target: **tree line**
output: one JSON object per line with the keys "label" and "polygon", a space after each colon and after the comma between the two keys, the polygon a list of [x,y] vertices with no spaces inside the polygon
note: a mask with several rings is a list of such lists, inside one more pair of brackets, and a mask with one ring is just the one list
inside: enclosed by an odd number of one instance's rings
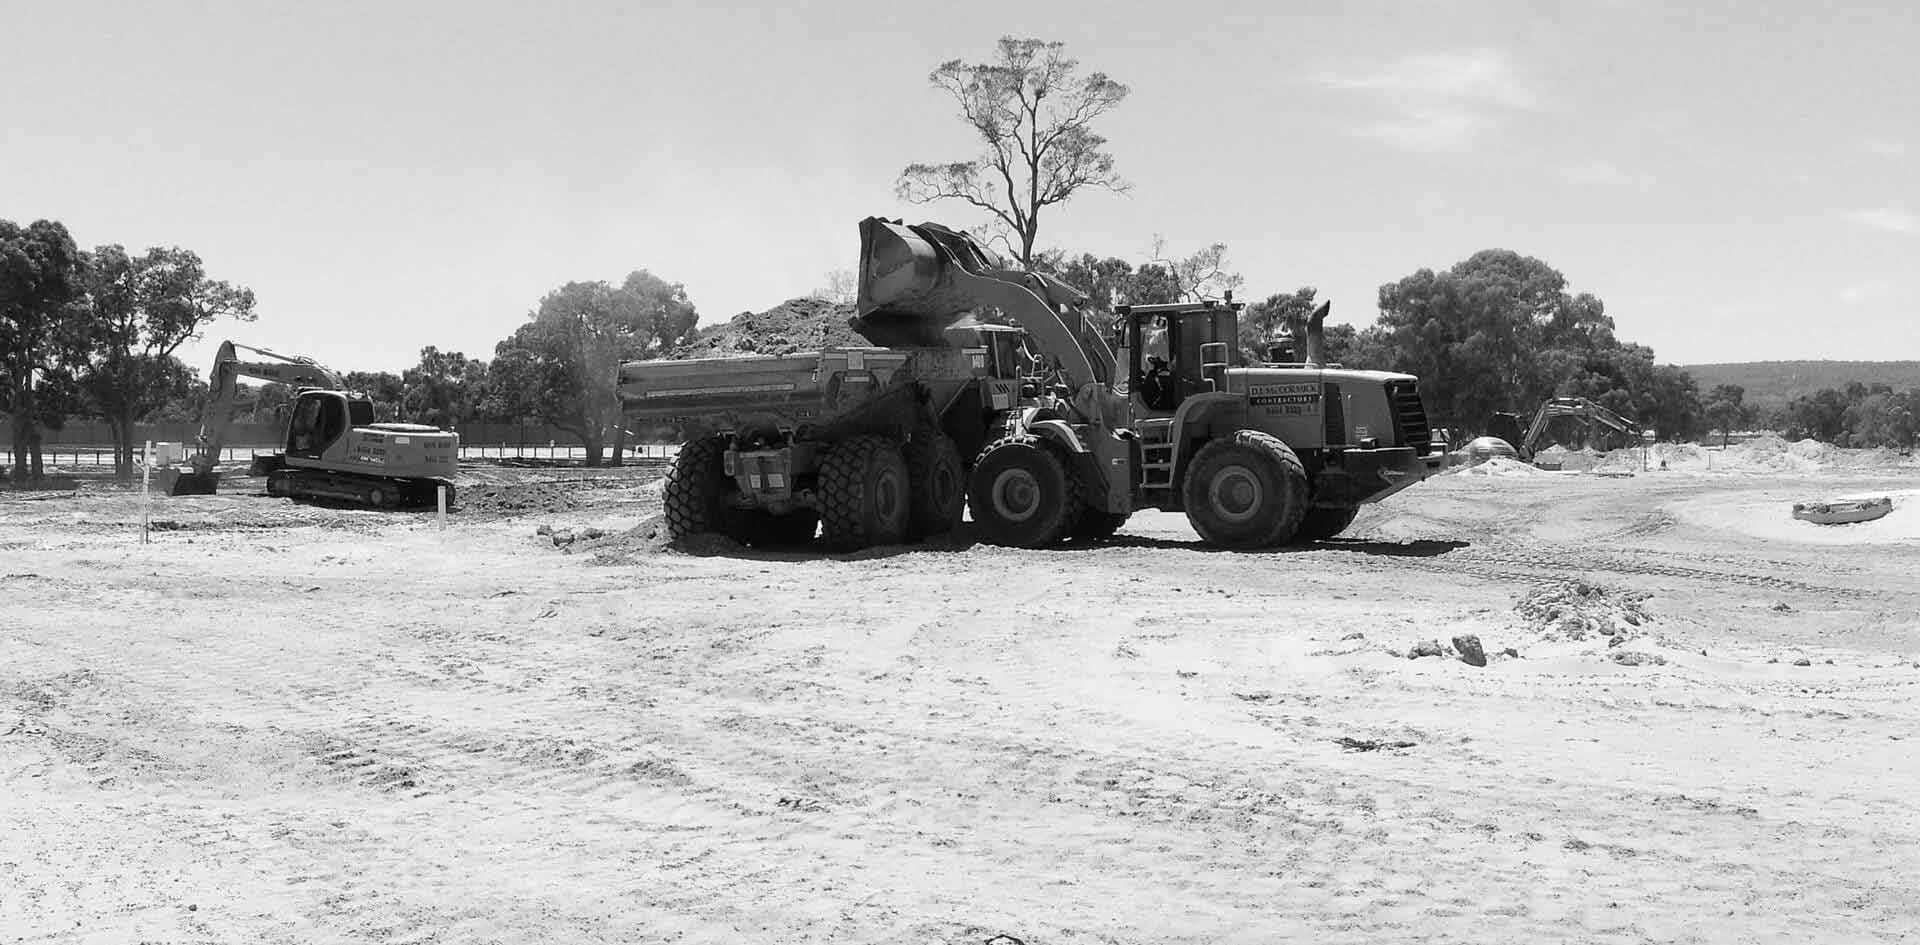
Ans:
{"label": "tree line", "polygon": [[[174,353],[217,321],[253,322],[258,318],[253,291],[209,275],[201,256],[181,247],[155,247],[137,255],[114,243],[82,250],[62,223],[43,219],[24,226],[0,219],[0,408],[10,425],[12,479],[26,482],[43,477],[43,430],[57,430],[70,418],[100,419],[110,428],[117,477],[128,481],[135,470],[135,426],[153,420],[197,420],[210,392],[199,370],[182,363]],[[543,422],[579,436],[593,464],[625,445],[613,380],[622,361],[660,356],[691,339],[699,316],[682,287],[639,269],[617,285],[602,281],[570,282],[547,294],[486,361],[428,346],[415,365],[399,373],[351,371],[341,376],[345,387],[371,395],[378,418],[452,426],[474,421]],[[240,419],[281,419],[292,392],[282,384],[264,384]]]}

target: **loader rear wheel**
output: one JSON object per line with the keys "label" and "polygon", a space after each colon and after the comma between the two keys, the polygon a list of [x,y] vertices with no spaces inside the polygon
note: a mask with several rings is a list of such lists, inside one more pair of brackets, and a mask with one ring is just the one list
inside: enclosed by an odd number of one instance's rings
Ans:
{"label": "loader rear wheel", "polygon": [[939,432],[923,432],[914,436],[904,450],[911,483],[911,500],[910,530],[913,537],[928,537],[947,534],[961,522],[966,500],[965,475],[959,451],[951,438]]}
{"label": "loader rear wheel", "polygon": [[902,542],[909,527],[913,491],[906,461],[894,442],[886,437],[869,435],[852,438],[830,449],[819,470],[822,535],[829,546],[841,551]]}
{"label": "loader rear wheel", "polygon": [[1340,508],[1312,508],[1305,513],[1291,541],[1297,544],[1301,544],[1328,539],[1336,536],[1350,526],[1357,516],[1359,506]]}
{"label": "loader rear wheel", "polygon": [[1286,444],[1271,435],[1243,429],[1203,446],[1195,455],[1185,475],[1183,498],[1189,521],[1203,540],[1212,545],[1240,549],[1260,548],[1284,543],[1296,533],[1308,504],[1309,483],[1299,458]]}
{"label": "loader rear wheel", "polygon": [[743,542],[751,538],[751,517],[731,507],[729,500],[738,488],[724,470],[725,439],[719,436],[688,441],[681,447],[667,474],[663,494],[663,511],[669,539],[680,540],[707,533],[719,533]]}
{"label": "loader rear wheel", "polygon": [[377,485],[370,488],[366,494],[367,504],[376,510],[389,510],[395,507],[397,498],[397,492],[392,486]]}
{"label": "loader rear wheel", "polygon": [[1038,437],[1023,434],[1006,437],[990,445],[978,458],[971,477],[968,499],[973,518],[989,542],[1028,549],[1049,546],[1062,540],[1074,523],[1080,504],[1067,465],[1056,450]]}

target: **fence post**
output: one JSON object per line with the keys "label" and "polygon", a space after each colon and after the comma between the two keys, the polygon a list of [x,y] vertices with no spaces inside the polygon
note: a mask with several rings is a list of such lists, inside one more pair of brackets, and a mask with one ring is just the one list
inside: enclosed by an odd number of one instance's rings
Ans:
{"label": "fence post", "polygon": [[149,544],[150,516],[150,474],[153,463],[153,440],[146,440],[142,466],[141,515],[141,544]]}

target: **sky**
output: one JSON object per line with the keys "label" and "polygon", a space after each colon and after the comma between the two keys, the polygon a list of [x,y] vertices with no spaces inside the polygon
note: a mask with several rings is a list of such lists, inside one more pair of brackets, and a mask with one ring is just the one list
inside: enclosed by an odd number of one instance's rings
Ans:
{"label": "sky", "polygon": [[1130,193],[1083,192],[1042,219],[1040,244],[1145,262],[1158,236],[1175,255],[1221,241],[1250,298],[1312,284],[1333,304],[1333,322],[1372,323],[1379,286],[1498,247],[1540,258],[1604,301],[1620,337],[1652,346],[1660,362],[1920,358],[1920,5],[1646,0],[1555,2],[1140,3],[644,2],[109,3],[0,0],[0,219],[63,221],[83,247],[179,245],[200,253],[211,274],[257,292],[258,321],[216,324],[180,354],[197,368],[223,338],[315,358],[340,370],[402,370],[429,344],[486,359],[554,287],[644,269],[683,286],[707,323],[808,293],[857,261],[857,221],[870,215],[971,227],[985,218],[960,204],[914,205],[895,198],[894,181],[908,163],[970,159],[978,151],[954,104],[926,78],[942,61],[988,59],[1002,34],[1062,41],[1083,67],[1127,83],[1132,94],[1099,124]]}

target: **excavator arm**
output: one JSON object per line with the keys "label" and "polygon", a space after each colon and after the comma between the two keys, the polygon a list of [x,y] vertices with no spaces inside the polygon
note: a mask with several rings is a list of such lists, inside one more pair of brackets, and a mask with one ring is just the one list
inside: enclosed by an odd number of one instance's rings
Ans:
{"label": "excavator arm", "polygon": [[1009,268],[997,255],[966,234],[930,222],[914,226],[870,216],[861,222],[861,262],[855,328],[873,343],[888,347],[946,345],[942,331],[976,308],[993,307],[1004,313],[1030,334],[1044,354],[1056,361],[1071,388],[1077,392],[1090,385],[1113,382],[1117,359],[1096,325],[1082,314],[1088,296],[1052,276]]}
{"label": "excavator arm", "polygon": [[1549,424],[1554,417],[1574,416],[1615,431],[1628,443],[1638,441],[1641,427],[1634,421],[1624,417],[1586,398],[1570,397],[1557,397],[1550,399],[1538,410],[1521,443],[1516,445],[1522,458],[1530,461],[1543,445]]}
{"label": "excavator arm", "polygon": [[[285,355],[224,341],[219,349],[209,379],[210,390],[195,453],[187,462],[193,471],[180,473],[163,486],[170,495],[209,494],[214,492],[216,481],[214,471],[232,423],[239,394],[239,379],[243,377],[286,384],[295,388],[339,390],[344,385],[338,375],[309,358]],[[244,350],[256,360],[241,360],[238,354]]]}

